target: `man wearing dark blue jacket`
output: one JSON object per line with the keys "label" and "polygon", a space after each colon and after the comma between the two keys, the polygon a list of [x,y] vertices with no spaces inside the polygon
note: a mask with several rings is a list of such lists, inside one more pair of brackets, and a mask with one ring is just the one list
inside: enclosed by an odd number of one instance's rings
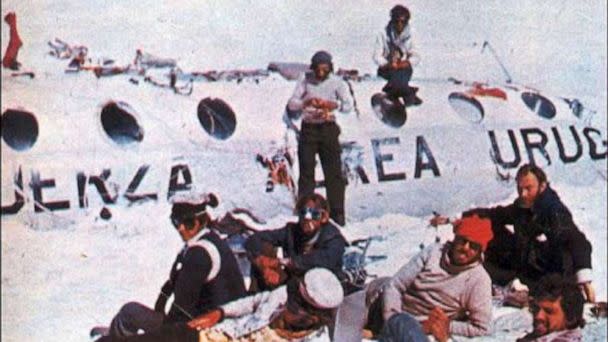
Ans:
{"label": "man wearing dark blue jacket", "polygon": [[[492,222],[494,237],[486,252],[484,265],[495,284],[504,285],[517,277],[529,287],[535,285],[545,274],[558,273],[576,282],[582,289],[587,301],[595,302],[595,295],[592,283],[591,262],[591,244],[575,224],[568,208],[563,204],[555,191],[550,187],[545,172],[537,166],[526,164],[519,168],[516,176],[517,188],[519,196],[512,205],[489,208],[478,208],[464,212],[463,216],[477,215],[490,218]],[[433,225],[449,223],[449,219],[442,216],[436,216],[430,221]],[[512,226],[512,231],[506,227]]]}
{"label": "man wearing dark blue jacket", "polygon": [[[205,212],[206,202],[179,201],[172,205],[171,222],[185,243],[173,264],[169,278],[162,288],[154,309],[137,302],[131,302],[124,305],[112,321],[108,330],[93,330],[90,335],[107,334],[119,338],[135,335],[140,330],[147,332],[159,329],[163,324],[185,322],[223,304],[245,296],[246,290],[237,262],[228,245],[214,231],[207,227],[211,217]],[[165,314],[166,300],[173,295],[174,299],[169,312]]]}
{"label": "man wearing dark blue jacket", "polygon": [[[316,267],[326,268],[338,275],[342,268],[342,260],[346,244],[346,241],[336,226],[329,221],[330,213],[329,203],[321,195],[314,193],[302,197],[295,206],[300,219],[297,223],[291,222],[282,228],[257,232],[246,241],[245,246],[253,266],[251,277],[252,281],[250,292],[264,291],[273,289],[285,283],[291,275],[301,276],[307,271]],[[278,247],[282,248],[283,258],[277,258],[274,250]]]}

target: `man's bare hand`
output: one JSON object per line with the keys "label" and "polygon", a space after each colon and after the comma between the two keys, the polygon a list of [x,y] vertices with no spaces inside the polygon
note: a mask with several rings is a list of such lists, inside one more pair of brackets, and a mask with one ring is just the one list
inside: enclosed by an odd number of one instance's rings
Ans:
{"label": "man's bare hand", "polygon": [[450,222],[449,218],[441,215],[436,215],[431,218],[430,223],[433,227],[437,227],[438,225],[442,225],[446,224]]}
{"label": "man's bare hand", "polygon": [[279,272],[279,270],[271,268],[264,268],[262,271],[262,275],[265,283],[269,286],[274,287],[280,285],[281,280],[281,276]]}
{"label": "man's bare hand", "polygon": [[191,328],[199,330],[206,329],[211,327],[218,323],[223,317],[222,310],[218,309],[214,309],[214,310],[199,316],[189,321],[187,325]]}
{"label": "man's bare hand", "polygon": [[330,100],[326,100],[319,98],[309,98],[311,99],[307,99],[304,103],[305,106],[311,106],[318,109],[328,110],[330,111],[336,109],[339,105],[335,102]]}
{"label": "man's bare hand", "polygon": [[260,255],[255,258],[253,263],[259,268],[261,269],[266,268],[278,268],[280,264],[279,263],[279,259],[265,256],[264,255]]}
{"label": "man's bare hand", "polygon": [[580,288],[584,295],[587,302],[590,303],[594,303],[596,302],[595,293],[594,287],[592,282],[590,281],[579,285]]}
{"label": "man's bare hand", "polygon": [[450,335],[449,332],[450,319],[447,316],[440,308],[436,307],[429,313],[429,318],[422,322],[423,331],[428,334],[433,335],[438,341],[443,342],[447,341]]}
{"label": "man's bare hand", "polygon": [[410,62],[407,60],[402,60],[398,62],[397,70],[398,69],[402,69],[407,68],[411,66]]}

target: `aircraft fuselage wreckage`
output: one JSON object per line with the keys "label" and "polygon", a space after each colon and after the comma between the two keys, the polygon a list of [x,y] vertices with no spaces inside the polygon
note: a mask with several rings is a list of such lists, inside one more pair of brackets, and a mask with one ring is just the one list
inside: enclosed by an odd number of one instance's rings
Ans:
{"label": "aircraft fuselage wreckage", "polygon": [[[193,188],[219,193],[230,205],[247,208],[264,218],[292,212],[293,190],[289,186],[267,187],[269,172],[260,162],[283,154],[296,185],[298,169],[296,133],[298,122],[285,117],[285,105],[296,84],[283,76],[302,70],[301,65],[273,63],[269,69],[227,73],[169,73],[165,86],[149,77],[124,71],[112,77],[102,77],[113,73],[85,72],[48,74],[30,79],[2,76],[2,215],[14,215],[23,212],[52,212],[56,214],[96,207],[129,206],[145,201],[165,201],[173,194]],[[534,163],[572,183],[591,182],[600,177],[606,179],[607,142],[605,129],[593,125],[594,117],[602,117],[576,100],[550,95],[515,83],[487,84],[450,79],[412,79],[424,103],[400,113],[384,112],[372,99],[385,82],[375,77],[344,73],[357,103],[357,112],[337,114],[342,130],[344,176],[348,179],[346,202],[349,217],[360,218],[391,212],[400,212],[412,215],[428,215],[432,210],[447,211],[500,201],[513,194],[513,174],[522,163]],[[323,186],[321,169],[318,165],[317,175],[320,191]]]}

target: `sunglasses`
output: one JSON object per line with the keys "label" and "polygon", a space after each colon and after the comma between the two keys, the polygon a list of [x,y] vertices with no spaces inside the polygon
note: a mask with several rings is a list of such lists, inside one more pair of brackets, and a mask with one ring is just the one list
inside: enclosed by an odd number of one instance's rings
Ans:
{"label": "sunglasses", "polygon": [[324,211],[320,209],[314,208],[305,208],[307,207],[300,209],[299,215],[300,219],[316,220],[320,220]]}
{"label": "sunglasses", "polygon": [[184,224],[186,227],[190,227],[194,226],[194,217],[177,218],[172,216],[171,218],[170,216],[171,222],[175,228],[175,229],[179,229],[180,224]]}
{"label": "sunglasses", "polygon": [[456,236],[454,240],[454,244],[464,245],[464,244],[468,243],[470,248],[476,251],[481,251],[482,249],[481,245],[479,243],[471,241],[465,238],[460,236]]}

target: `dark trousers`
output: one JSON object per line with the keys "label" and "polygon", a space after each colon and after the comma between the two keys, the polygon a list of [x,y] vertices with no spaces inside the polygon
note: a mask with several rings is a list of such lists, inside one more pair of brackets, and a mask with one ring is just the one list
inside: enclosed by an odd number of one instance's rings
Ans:
{"label": "dark trousers", "polygon": [[95,342],[199,342],[199,334],[197,330],[190,328],[184,323],[173,323],[171,324],[166,324],[155,330],[139,335],[131,335],[133,336],[118,338],[120,337],[107,336],[103,337]]}
{"label": "dark trousers", "polygon": [[385,325],[378,341],[381,342],[417,342],[428,341],[428,338],[423,331],[419,322],[410,315],[406,313],[400,313],[392,316]]}
{"label": "dark trousers", "polygon": [[378,76],[382,77],[388,81],[382,90],[388,95],[395,98],[402,97],[405,99],[407,97],[413,95],[409,87],[409,82],[411,78],[413,72],[411,66],[406,68],[398,69],[378,68]]}
{"label": "dark trousers", "polygon": [[155,330],[161,327],[164,319],[164,314],[153,310],[142,304],[135,302],[130,302],[122,306],[122,307],[112,321],[110,327],[110,336],[117,337],[125,337],[135,335],[140,329],[146,332]]}
{"label": "dark trousers", "polygon": [[305,196],[313,193],[315,189],[315,176],[316,154],[319,154],[324,176],[326,191],[332,217],[338,217],[335,215],[340,215],[344,216],[344,204],[345,182],[342,174],[341,153],[341,149],[338,137],[340,133],[340,128],[336,123],[332,122],[316,124],[303,123],[298,145],[299,170],[298,193],[299,197]]}

